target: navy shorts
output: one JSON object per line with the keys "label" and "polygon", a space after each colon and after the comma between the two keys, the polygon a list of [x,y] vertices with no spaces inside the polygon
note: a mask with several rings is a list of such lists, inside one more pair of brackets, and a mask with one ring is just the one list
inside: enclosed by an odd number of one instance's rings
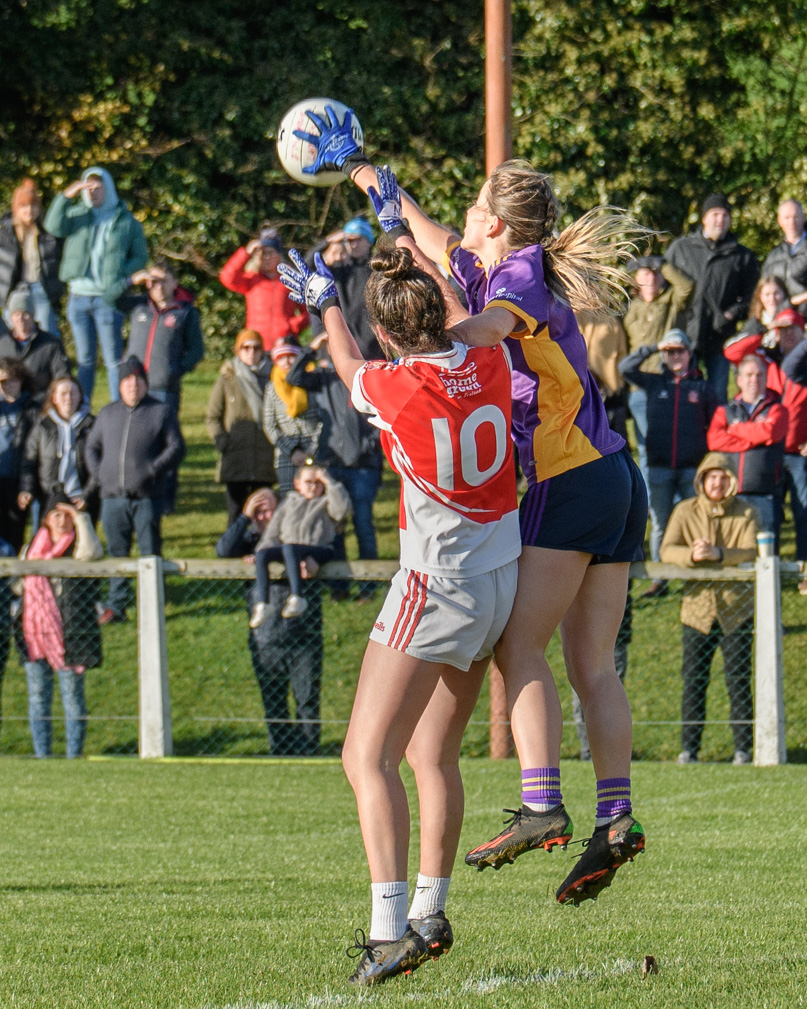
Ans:
{"label": "navy shorts", "polygon": [[552,549],[577,551],[593,554],[591,563],[622,563],[642,560],[648,510],[647,487],[626,445],[619,451],[570,470],[529,487],[520,504],[520,526],[523,545]]}

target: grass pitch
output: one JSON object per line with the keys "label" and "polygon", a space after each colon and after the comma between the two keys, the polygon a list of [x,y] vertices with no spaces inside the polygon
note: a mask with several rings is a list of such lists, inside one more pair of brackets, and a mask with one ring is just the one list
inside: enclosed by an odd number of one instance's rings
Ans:
{"label": "grass pitch", "polygon": [[[140,1007],[157,1009],[283,1009],[351,1005],[485,1007],[632,1007],[795,1007],[807,1005],[807,959],[803,939],[807,902],[802,884],[807,791],[804,767],[633,765],[637,812],[648,833],[648,853],[620,870],[613,887],[598,900],[576,910],[555,906],[551,895],[571,865],[570,852],[531,853],[497,873],[456,866],[449,908],[457,939],[450,955],[384,987],[356,993],[345,984],[352,964],[343,954],[355,928],[369,925],[368,880],[353,799],[336,761],[149,764],[127,760],[82,762],[6,760],[2,762],[3,831],[0,835],[0,1006],[14,1009]],[[475,760],[464,762],[467,802],[463,850],[491,835],[501,822],[500,808],[517,802],[518,771],[515,763]],[[591,766],[570,762],[563,767],[564,791],[580,839],[591,829],[594,784]],[[639,968],[645,954],[655,955],[660,972],[642,981]]]}

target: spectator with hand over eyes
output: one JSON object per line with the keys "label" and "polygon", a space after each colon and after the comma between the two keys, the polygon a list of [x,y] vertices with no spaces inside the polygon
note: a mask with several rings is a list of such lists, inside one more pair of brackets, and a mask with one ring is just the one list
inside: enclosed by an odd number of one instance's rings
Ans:
{"label": "spectator with hand over eyes", "polygon": [[277,267],[282,262],[284,253],[283,243],[276,229],[266,224],[261,228],[259,237],[233,253],[220,272],[219,281],[229,290],[244,295],[246,302],[246,328],[258,331],[262,335],[264,348],[268,353],[275,345],[285,342],[298,342],[299,335],[309,324],[308,314],[304,307],[293,303],[278,276]]}

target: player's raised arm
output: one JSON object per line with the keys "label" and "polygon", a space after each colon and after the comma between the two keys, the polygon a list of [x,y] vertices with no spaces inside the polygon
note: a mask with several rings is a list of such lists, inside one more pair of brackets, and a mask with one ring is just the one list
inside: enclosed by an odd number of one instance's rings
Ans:
{"label": "player's raised arm", "polygon": [[522,320],[504,307],[494,306],[474,316],[465,318],[457,323],[451,330],[452,339],[470,346],[495,346],[506,337],[523,325]]}
{"label": "player's raised arm", "polygon": [[289,297],[297,303],[305,305],[309,312],[321,317],[328,335],[328,348],[336,370],[341,379],[350,390],[356,373],[366,362],[343,317],[333,276],[317,252],[315,259],[316,272],[310,270],[297,250],[292,248],[288,253],[296,269],[283,264],[277,268],[283,284],[289,289]]}
{"label": "player's raised arm", "polygon": [[[357,144],[352,134],[353,111],[348,109],[340,125],[335,113],[329,115],[327,120],[309,113],[312,125],[319,132],[294,131],[295,136],[313,145],[317,151],[317,157],[313,165],[302,170],[308,174],[315,174],[320,171],[342,171],[361,189],[369,195],[369,189],[376,186],[376,171]],[[429,218],[409,195],[401,191],[404,212],[415,240],[424,253],[434,262],[441,263],[446,249],[460,236]]]}
{"label": "player's raised arm", "polygon": [[381,229],[389,240],[395,242],[397,247],[407,247],[412,254],[417,266],[434,279],[441,291],[446,307],[448,328],[469,317],[467,310],[462,304],[453,288],[433,262],[422,250],[416,242],[408,222],[403,215],[401,194],[395,174],[388,166],[374,170],[378,187],[368,185],[367,194],[371,201]]}

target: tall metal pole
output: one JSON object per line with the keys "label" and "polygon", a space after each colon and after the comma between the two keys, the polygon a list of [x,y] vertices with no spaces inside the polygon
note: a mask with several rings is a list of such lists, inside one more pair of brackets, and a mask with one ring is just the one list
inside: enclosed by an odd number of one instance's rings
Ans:
{"label": "tall metal pole", "polygon": [[485,34],[486,52],[485,65],[486,87],[486,174],[490,174],[495,167],[512,156],[512,130],[511,126],[512,90],[512,33],[510,0],[485,0]]}
{"label": "tall metal pole", "polygon": [[[512,104],[512,40],[510,0],[485,0],[485,31],[486,53],[485,64],[486,86],[486,174],[490,174],[498,165],[512,156],[511,108]],[[509,725],[509,718],[504,684],[498,668],[492,663],[490,669],[490,756],[495,759],[509,758],[513,751],[513,741]]]}

